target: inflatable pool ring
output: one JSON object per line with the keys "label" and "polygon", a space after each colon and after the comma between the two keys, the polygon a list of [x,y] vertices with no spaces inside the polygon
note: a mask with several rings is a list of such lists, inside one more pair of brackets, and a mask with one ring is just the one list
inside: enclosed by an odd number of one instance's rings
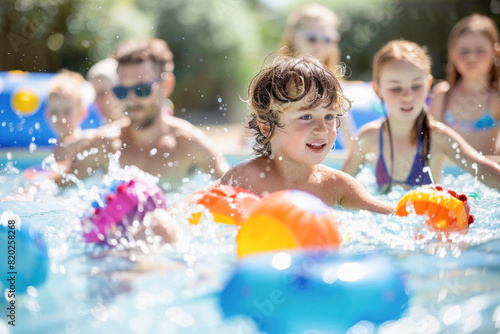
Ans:
{"label": "inflatable pool ring", "polygon": [[135,179],[128,181],[118,181],[111,185],[111,189],[107,192],[103,194],[105,200],[93,202],[93,207],[90,214],[82,220],[83,228],[83,237],[87,243],[104,242],[118,230],[124,231],[134,220],[142,221],[147,212],[152,211],[157,208],[167,208],[163,191],[155,183],[149,183]]}
{"label": "inflatable pool ring", "polygon": [[342,240],[335,217],[334,211],[318,198],[308,193],[297,190],[284,190],[272,193],[255,209],[249,218],[241,226],[236,237],[238,257],[242,257],[256,252],[271,251],[286,249],[314,247],[329,248],[339,246]]}
{"label": "inflatable pool ring", "polygon": [[435,230],[446,232],[467,232],[470,224],[474,223],[474,217],[470,213],[470,209],[467,196],[463,194],[458,194],[450,189],[446,191],[440,186],[433,187],[421,187],[409,192],[403,196],[397,205],[395,214],[399,216],[407,216],[413,212],[418,215],[427,215],[426,223]]}
{"label": "inflatable pool ring", "polygon": [[252,319],[261,331],[270,334],[295,333],[346,333],[350,327],[363,320],[379,325],[387,321],[398,319],[408,306],[409,297],[405,289],[405,283],[402,271],[390,257],[374,254],[341,255],[335,251],[313,250],[259,254],[242,259],[238,264],[234,273],[220,294],[219,301],[225,318],[237,315],[243,315]]}
{"label": "inflatable pool ring", "polygon": [[42,234],[31,224],[27,221],[7,211],[2,214],[2,220],[0,224],[0,243],[2,246],[0,250],[0,269],[2,274],[0,280],[1,292],[5,289],[10,289],[13,284],[16,293],[24,293],[29,286],[37,287],[43,284],[47,279],[49,266],[49,260],[47,247]]}
{"label": "inflatable pool ring", "polygon": [[[226,185],[220,185],[206,193],[197,203],[206,207],[213,216],[215,222],[233,225],[240,225],[250,214],[257,205],[259,205],[262,200],[258,195],[243,189]],[[201,216],[201,212],[195,213],[189,221],[192,224],[197,224],[199,221]]]}

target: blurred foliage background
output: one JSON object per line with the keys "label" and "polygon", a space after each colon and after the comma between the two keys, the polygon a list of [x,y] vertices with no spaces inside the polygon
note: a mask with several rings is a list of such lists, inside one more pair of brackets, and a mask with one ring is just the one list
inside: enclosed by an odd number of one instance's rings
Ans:
{"label": "blurred foliage background", "polygon": [[[267,57],[272,58],[285,27],[287,15],[296,8],[312,1],[273,0],[30,0],[3,0],[0,9],[0,40],[2,47],[0,54],[0,71],[19,70],[38,72],[57,72],[61,67],[85,74],[91,65],[112,53],[119,42],[132,37],[158,37],[166,40],[174,53],[177,86],[172,96],[176,115],[189,120],[196,124],[236,122],[243,120],[246,110],[239,98],[245,98],[247,85]],[[372,56],[381,46],[391,39],[405,38],[426,46],[433,59],[433,74],[436,79],[445,79],[446,43],[449,32],[458,19],[475,12],[485,14],[500,24],[500,0],[318,0],[318,2],[330,7],[341,17],[341,40],[342,61],[347,65],[349,80],[370,80]]]}

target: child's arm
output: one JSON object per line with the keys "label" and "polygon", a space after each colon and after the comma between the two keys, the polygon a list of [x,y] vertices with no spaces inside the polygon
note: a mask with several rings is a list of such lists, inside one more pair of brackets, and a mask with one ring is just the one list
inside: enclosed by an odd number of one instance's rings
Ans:
{"label": "child's arm", "polygon": [[388,214],[392,213],[395,209],[395,205],[380,201],[368,193],[366,189],[355,179],[351,176],[344,173],[340,173],[338,180],[343,184],[342,188],[343,192],[342,196],[338,202],[343,208],[350,210],[366,210],[377,213]]}
{"label": "child's arm", "polygon": [[436,147],[438,151],[446,156],[473,176],[477,175],[477,179],[481,182],[489,186],[500,190],[500,165],[480,154],[461,136],[456,132],[447,126],[441,123],[436,124],[433,122],[431,138],[432,142],[432,147]]}
{"label": "child's arm", "polygon": [[439,121],[443,121],[443,115],[446,92],[447,91],[442,91],[431,94],[431,97],[429,113],[435,120]]}

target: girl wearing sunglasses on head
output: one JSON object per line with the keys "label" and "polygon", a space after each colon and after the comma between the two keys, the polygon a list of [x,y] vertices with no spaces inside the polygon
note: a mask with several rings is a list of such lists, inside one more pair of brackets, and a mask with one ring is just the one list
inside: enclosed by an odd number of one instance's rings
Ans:
{"label": "girl wearing sunglasses on head", "polygon": [[313,56],[325,64],[328,68],[336,73],[337,67],[340,61],[340,48],[339,50],[340,35],[337,28],[341,21],[334,12],[327,7],[317,4],[311,4],[303,7],[292,13],[288,18],[287,23],[287,27],[280,45],[279,53],[285,55],[291,53],[295,55],[301,55],[308,54]]}
{"label": "girl wearing sunglasses on head", "polygon": [[[340,62],[340,50],[339,46],[340,38],[340,34],[337,29],[340,23],[340,19],[331,9],[319,4],[310,4],[300,8],[289,15],[287,22],[287,26],[278,51],[280,55],[298,56],[307,55],[312,55],[327,66],[337,77],[342,78],[345,66],[339,66]],[[339,136],[337,140],[337,146],[350,147],[351,143],[351,130],[348,123],[354,123],[348,117],[344,117],[340,127]],[[341,80],[343,87],[346,83]]]}

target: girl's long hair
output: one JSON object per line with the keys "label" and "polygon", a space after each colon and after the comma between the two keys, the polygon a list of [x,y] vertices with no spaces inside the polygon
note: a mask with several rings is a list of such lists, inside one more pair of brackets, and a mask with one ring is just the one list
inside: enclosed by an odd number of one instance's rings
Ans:
{"label": "girl's long hair", "polygon": [[[431,72],[431,60],[425,49],[417,44],[406,40],[395,40],[388,43],[380,49],[374,57],[373,68],[373,74],[372,81],[379,82],[382,70],[390,61],[397,60],[403,60],[423,70],[429,75]],[[416,145],[420,136],[422,140],[421,152],[416,153],[421,154],[424,160],[425,165],[428,165],[429,154],[430,150],[430,126],[429,117],[425,107],[414,122],[410,136],[410,142]],[[388,134],[391,152],[391,160],[390,181],[385,191],[386,192],[392,187],[392,177],[394,170],[394,148],[390,123],[386,111],[386,118],[382,125],[387,127]]]}
{"label": "girl's long hair", "polygon": [[[453,63],[450,58],[450,51],[454,46],[458,38],[468,33],[480,33],[490,41],[492,46],[499,42],[499,31],[496,24],[489,17],[478,14],[473,14],[463,18],[455,24],[450,33],[447,46],[448,50],[447,80],[450,85],[450,90],[457,82],[462,77]],[[500,61],[497,58],[492,64],[490,72],[490,88],[497,88],[500,76]]]}

